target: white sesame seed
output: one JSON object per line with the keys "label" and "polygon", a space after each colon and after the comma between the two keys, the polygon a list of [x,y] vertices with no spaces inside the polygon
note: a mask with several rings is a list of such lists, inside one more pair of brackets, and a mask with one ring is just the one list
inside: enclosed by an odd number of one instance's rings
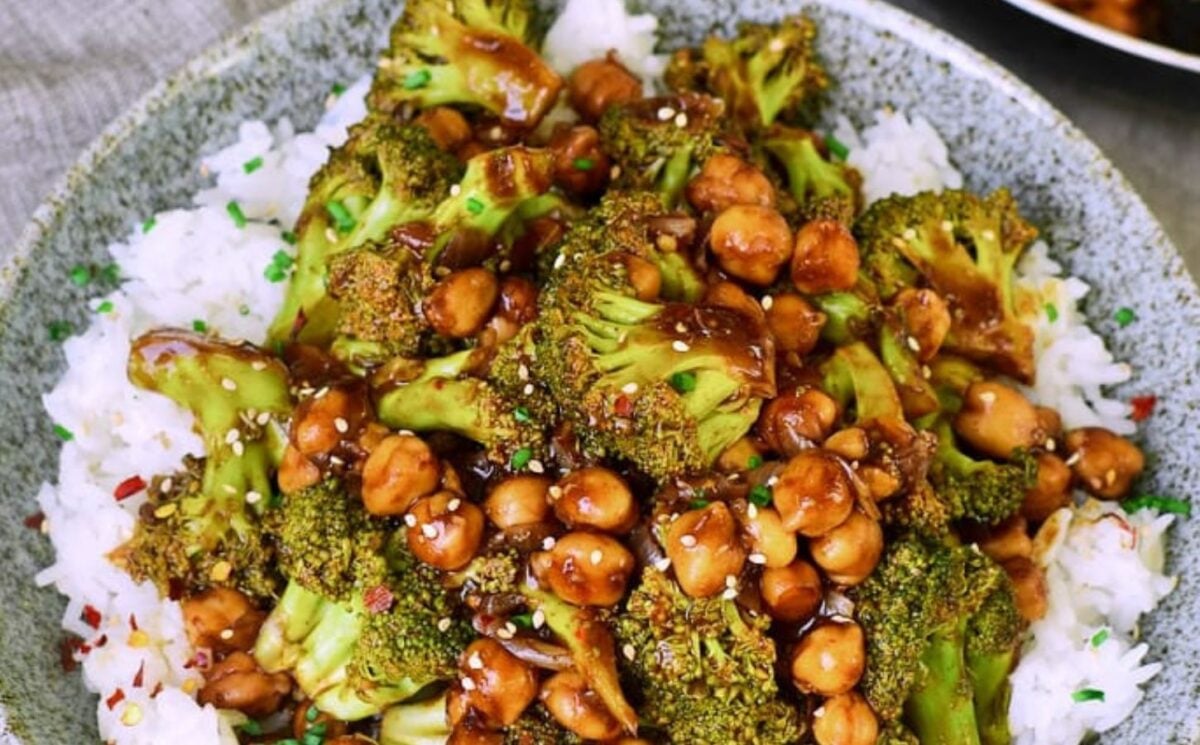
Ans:
{"label": "white sesame seed", "polygon": [[726,600],[733,600],[737,597],[738,593],[737,589],[730,588],[722,591],[722,598]]}
{"label": "white sesame seed", "polygon": [[237,494],[237,488],[231,484],[224,484],[223,489],[226,493],[232,495]]}
{"label": "white sesame seed", "polygon": [[504,628],[497,630],[496,635],[499,639],[505,640],[512,639],[515,635],[515,627],[510,631],[510,624],[506,624]]}
{"label": "white sesame seed", "polygon": [[315,399],[320,399],[329,393],[330,389],[327,385],[317,390],[314,396]]}
{"label": "white sesame seed", "polygon": [[222,640],[227,640],[231,639],[234,635],[234,631],[230,628],[226,628],[221,631],[219,635]]}
{"label": "white sesame seed", "polygon": [[518,378],[522,381],[528,381],[530,373],[528,368],[524,363],[518,365],[517,372]]}
{"label": "white sesame seed", "polygon": [[466,691],[471,691],[475,689],[476,685],[474,681],[469,677],[463,677],[461,680],[461,684],[462,688]]}
{"label": "white sesame seed", "polygon": [[748,556],[748,560],[752,563],[758,565],[762,565],[766,563],[766,557],[761,553],[752,553]]}
{"label": "white sesame seed", "polygon": [[685,128],[688,123],[688,118],[686,113],[680,111],[674,118],[674,124],[679,128]]}
{"label": "white sesame seed", "polygon": [[468,657],[467,663],[469,668],[477,670],[483,669],[484,665],[483,660],[477,651]]}
{"label": "white sesame seed", "polygon": [[450,187],[450,196],[458,196],[461,192],[461,185],[455,184]]}
{"label": "white sesame seed", "polygon": [[244,454],[245,448],[244,444],[240,441],[235,441],[231,447],[232,451],[236,456],[240,457]]}
{"label": "white sesame seed", "polygon": [[393,63],[391,59],[387,57],[380,57],[377,62],[377,66],[381,69],[386,69],[392,66]]}
{"label": "white sesame seed", "polygon": [[632,661],[636,658],[636,650],[632,644],[625,644],[622,649],[623,654],[627,660]]}
{"label": "white sesame seed", "polygon": [[534,629],[540,629],[545,623],[545,614],[540,608],[532,613],[532,625]]}
{"label": "white sesame seed", "polygon": [[427,538],[432,539],[436,537],[438,531],[433,525],[429,524],[425,524],[421,526],[421,531],[423,535]]}
{"label": "white sesame seed", "polygon": [[1044,446],[1047,451],[1051,453],[1055,451],[1057,446],[1056,442],[1054,438],[1048,438],[1045,442]]}
{"label": "white sesame seed", "polygon": [[657,571],[662,572],[666,572],[670,568],[671,564],[670,559],[665,557],[654,562],[654,567]]}
{"label": "white sesame seed", "polygon": [[527,383],[523,388],[524,395],[528,396],[533,394],[535,389],[533,383]]}
{"label": "white sesame seed", "polygon": [[781,37],[775,37],[768,43],[768,49],[771,53],[776,54],[783,52],[786,48],[786,43]]}
{"label": "white sesame seed", "polygon": [[164,494],[169,493],[173,485],[173,479],[169,477],[164,478],[160,484],[160,492]]}
{"label": "white sesame seed", "polygon": [[245,497],[245,501],[249,504],[255,504],[261,501],[262,497],[261,493],[251,490],[246,493]]}
{"label": "white sesame seed", "polygon": [[676,115],[676,111],[672,108],[668,106],[663,106],[657,112],[657,116],[660,121],[667,121],[672,119]]}
{"label": "white sesame seed", "polygon": [[728,588],[737,588],[737,580],[736,576],[732,575],[727,575],[725,578],[725,586]]}
{"label": "white sesame seed", "polygon": [[932,378],[932,372],[930,367],[924,364],[921,368],[921,373],[923,378],[928,379]]}
{"label": "white sesame seed", "polygon": [[691,548],[697,546],[697,541],[696,537],[690,534],[684,534],[680,539],[680,544],[685,547]]}
{"label": "white sesame seed", "polygon": [[331,465],[338,466],[344,465],[345,461],[339,456],[332,455],[328,457]]}
{"label": "white sesame seed", "polygon": [[769,487],[773,487],[777,485],[779,481],[779,477],[777,475],[773,475],[767,479],[766,484]]}
{"label": "white sesame seed", "polygon": [[907,346],[914,352],[920,352],[920,345],[917,339],[911,335],[906,337],[906,342]]}
{"label": "white sesame seed", "polygon": [[453,512],[457,510],[461,505],[461,501],[459,498],[455,497],[448,502],[446,507],[448,512]]}
{"label": "white sesame seed", "polygon": [[268,412],[262,412],[256,417],[255,422],[260,426],[265,426],[269,422],[271,418],[271,414]]}
{"label": "white sesame seed", "polygon": [[682,322],[678,322],[674,327],[676,332],[681,333],[687,333],[687,326]]}
{"label": "white sesame seed", "polygon": [[773,297],[770,295],[765,295],[761,301],[761,305],[764,310],[770,310],[773,305],[774,301]]}
{"label": "white sesame seed", "polygon": [[818,719],[823,717],[825,713],[825,710],[823,706],[816,708],[813,713],[813,717]]}
{"label": "white sesame seed", "polygon": [[635,382],[629,382],[621,388],[622,393],[631,395],[636,393],[639,389],[639,385]]}
{"label": "white sesame seed", "polygon": [[441,618],[437,623],[437,628],[440,632],[444,632],[448,631],[452,624],[451,618]]}
{"label": "white sesame seed", "polygon": [[548,493],[552,501],[553,500],[557,500],[561,498],[563,494],[563,490],[561,486],[556,484],[552,485],[548,488]]}
{"label": "white sesame seed", "polygon": [[681,340],[675,340],[672,344],[673,349],[678,352],[685,352],[689,351],[690,347],[687,343]]}
{"label": "white sesame seed", "polygon": [[910,241],[914,240],[917,236],[915,229],[909,228],[904,230],[903,234],[904,239]]}
{"label": "white sesame seed", "polygon": [[337,243],[338,237],[336,232],[331,226],[325,230],[325,237],[328,242],[333,243]]}
{"label": "white sesame seed", "polygon": [[599,549],[594,549],[591,553],[589,557],[590,562],[594,565],[599,565],[603,559],[603,552]]}
{"label": "white sesame seed", "polygon": [[949,220],[941,222],[941,230],[948,233],[953,231],[953,225]]}
{"label": "white sesame seed", "polygon": [[552,550],[556,544],[556,539],[552,536],[547,536],[542,543],[542,548],[547,551]]}
{"label": "white sesame seed", "polygon": [[545,471],[545,466],[539,459],[531,459],[527,465],[530,472],[537,474],[543,474]]}
{"label": "white sesame seed", "polygon": [[990,391],[986,391],[979,394],[979,400],[986,405],[990,406],[995,403],[996,399],[996,394]]}
{"label": "white sesame seed", "polygon": [[228,430],[224,439],[226,444],[231,444],[238,441],[241,436],[240,430],[233,428]]}
{"label": "white sesame seed", "polygon": [[417,519],[414,514],[409,513],[404,516],[404,520],[405,524],[409,527],[416,527],[417,523]]}
{"label": "white sesame seed", "polygon": [[553,264],[553,268],[556,269],[561,268],[564,264],[566,260],[565,254],[561,253],[555,258]]}
{"label": "white sesame seed", "polygon": [[610,170],[610,179],[615,180],[621,175],[621,169],[619,165],[614,165]]}
{"label": "white sesame seed", "polygon": [[349,423],[345,419],[341,417],[337,417],[334,421],[334,425],[337,432],[344,434],[349,431]]}
{"label": "white sesame seed", "polygon": [[758,509],[756,505],[750,502],[747,507],[747,514],[750,519],[755,519],[758,514]]}
{"label": "white sesame seed", "polygon": [[987,229],[981,232],[982,238],[987,241],[994,241],[996,238],[996,234],[992,229]]}

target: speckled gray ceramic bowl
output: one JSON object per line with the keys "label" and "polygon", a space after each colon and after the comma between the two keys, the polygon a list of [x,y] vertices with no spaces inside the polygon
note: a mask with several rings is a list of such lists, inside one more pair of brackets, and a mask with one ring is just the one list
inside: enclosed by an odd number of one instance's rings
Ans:
{"label": "speckled gray ceramic bowl", "polygon": [[[68,267],[81,260],[103,261],[104,247],[144,215],[184,203],[201,182],[194,166],[199,155],[233,139],[239,119],[290,116],[301,127],[314,123],[329,85],[367,70],[389,19],[396,11],[394,0],[301,0],[212,51],[148,95],[93,145],[37,215],[0,277],[0,566],[0,732],[17,742],[54,744],[95,742],[94,701],[76,677],[62,674],[57,663],[58,620],[64,604],[53,592],[33,588],[32,575],[49,560],[49,545],[35,532],[21,527],[39,483],[53,475],[58,451],[39,398],[62,368],[61,352],[45,340],[47,322],[67,316],[78,325],[86,321],[83,292],[63,280]],[[993,63],[940,32],[875,0],[822,0],[811,7],[823,27],[821,49],[838,80],[835,105],[861,125],[880,106],[891,105],[924,115],[943,133],[970,187],[987,190],[1005,183],[1013,188],[1027,214],[1042,227],[1071,269],[1095,285],[1087,308],[1121,356],[1135,363],[1139,376],[1128,392],[1155,392],[1161,401],[1144,438],[1155,457],[1151,488],[1185,496],[1196,480],[1198,433],[1190,418],[1200,406],[1200,299],[1179,257],[1141,201],[1099,151],[1044,101]],[[1200,610],[1196,583],[1185,573],[1179,589],[1145,628],[1156,657],[1169,662],[1129,724],[1106,742],[1195,743],[1200,726],[1200,636],[1191,627]],[[737,18],[770,19],[802,4],[767,0],[653,1],[644,3],[662,14],[671,44],[729,26]],[[1200,552],[1196,523],[1175,530],[1171,558],[1174,570],[1184,570]],[[1106,320],[1119,305],[1137,306],[1139,321],[1123,331]]]}

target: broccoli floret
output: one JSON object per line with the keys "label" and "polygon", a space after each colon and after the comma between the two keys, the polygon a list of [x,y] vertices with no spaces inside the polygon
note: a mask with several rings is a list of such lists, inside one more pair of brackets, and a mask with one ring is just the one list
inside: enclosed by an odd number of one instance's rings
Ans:
{"label": "broccoli floret", "polygon": [[444,694],[418,702],[396,705],[384,712],[379,731],[379,745],[445,745],[452,731],[449,725],[446,710],[446,697]]}
{"label": "broccoli floret", "polygon": [[644,302],[633,297],[620,254],[613,253],[564,262],[542,294],[538,331],[538,372],[560,404],[563,415],[575,424],[586,450],[596,456],[617,456],[631,461],[655,478],[702,470],[755,423],[762,400],[775,395],[773,348],[762,323],[728,309],[677,303]]}
{"label": "broccoli floret", "polygon": [[398,125],[381,116],[372,115],[352,129],[348,142],[333,151],[329,160],[311,180],[308,197],[296,225],[297,247],[296,267],[281,308],[269,331],[270,343],[285,343],[292,340],[321,344],[330,342],[338,317],[336,304],[325,295],[328,260],[345,250],[384,238],[393,226],[430,217],[463,172],[456,158],[440,150],[423,126]]}
{"label": "broccoli floret", "polygon": [[922,745],[916,736],[899,720],[895,720],[884,723],[880,726],[880,731],[875,745]]}
{"label": "broccoli floret", "polygon": [[790,122],[810,120],[815,114],[821,95],[829,83],[825,70],[817,61],[815,51],[816,25],[807,17],[795,15],[775,24],[742,23],[739,27],[737,37],[727,40],[709,36],[699,50],[686,50],[673,56],[666,74],[667,83],[675,90],[704,89],[727,102],[733,117],[743,129],[753,132],[768,127],[780,118]]}
{"label": "broccoli floret", "polygon": [[776,125],[766,133],[762,144],[785,171],[789,195],[794,203],[787,211],[794,214],[799,223],[815,219],[832,219],[847,224],[852,222],[862,204],[861,189],[861,177],[855,169],[844,163],[837,163],[823,155],[818,146],[815,133]]}
{"label": "broccoli floret", "polygon": [[746,616],[733,601],[719,597],[700,599],[689,598],[667,574],[648,567],[614,624],[618,641],[627,652],[626,671],[644,701],[640,711],[646,726],[661,732],[665,743],[735,742],[762,745],[783,745],[798,741],[802,729],[796,709],[781,699],[775,677],[776,647],[769,634],[770,619],[765,615]]}
{"label": "broccoli floret", "polygon": [[501,119],[506,125],[532,130],[555,103],[563,79],[531,49],[531,10],[525,0],[411,0],[391,32],[390,48],[384,56],[368,99],[371,109],[392,114],[407,105],[419,108],[450,104],[478,107]]}
{"label": "broccoli floret", "polygon": [[967,518],[984,524],[995,525],[1010,517],[1018,511],[1028,490],[1035,484],[1037,470],[1036,459],[1029,451],[1019,450],[1005,463],[973,458],[959,450],[950,422],[942,418],[933,428],[938,437],[938,448],[930,475],[932,484],[941,498],[950,506],[955,518]]}
{"label": "broccoli floret", "polygon": [[980,609],[970,620],[967,630],[965,649],[967,668],[973,688],[975,713],[982,745],[1010,745],[1012,738],[1008,720],[1008,712],[1011,696],[1010,674],[1014,668],[1024,626],[1023,621],[1015,605],[1015,599],[1006,577],[1002,581],[1006,587],[991,594]]}
{"label": "broccoli floret", "polygon": [[272,493],[272,472],[281,455],[285,436],[281,424],[291,412],[287,371],[279,361],[249,344],[232,344],[189,332],[168,329],[149,332],[133,342],[128,368],[129,379],[138,387],[162,394],[191,412],[205,445],[206,458],[189,462],[185,472],[158,481],[150,502],[131,539],[115,553],[113,558],[137,580],[151,579],[164,594],[199,592],[214,585],[235,587],[256,598],[270,598],[277,592],[278,576],[274,568],[274,552],[263,533],[260,519]]}
{"label": "broccoli floret", "polygon": [[685,93],[674,96],[644,99],[611,106],[602,117],[598,125],[603,149],[614,161],[619,171],[613,182],[615,188],[652,191],[660,195],[664,206],[671,208],[676,204],[693,171],[719,149],[723,106],[717,101],[702,94]]}
{"label": "broccoli floret", "polygon": [[483,445],[493,462],[506,463],[518,470],[540,455],[544,445],[544,425],[532,417],[532,411],[522,406],[520,399],[512,400],[487,381],[470,375],[479,365],[478,350],[465,350],[445,357],[423,360],[393,360],[382,371],[386,383],[376,389],[377,411],[380,420],[392,428],[419,432],[448,431]]}
{"label": "broccoli floret", "polygon": [[542,705],[535,705],[528,708],[514,724],[503,730],[503,745],[581,745],[584,741],[575,734],[561,726]]}
{"label": "broccoli floret", "polygon": [[1013,304],[1013,269],[1027,245],[1035,239],[1038,231],[1020,217],[1014,198],[1003,188],[984,199],[964,191],[927,192],[908,197],[896,196],[874,203],[855,225],[864,267],[886,300],[904,287],[923,280],[948,302],[953,322],[943,348],[1028,383],[1034,375],[1032,330],[1018,319]]}
{"label": "broccoli floret", "polygon": [[[920,741],[967,745],[980,742],[980,723],[977,717],[973,673],[969,668],[965,649],[986,650],[989,656],[1003,657],[1001,642],[1008,641],[1010,652],[1016,648],[1020,629],[994,620],[1006,615],[1004,605],[1012,602],[1011,589],[1001,568],[973,547],[953,546],[908,535],[891,542],[881,562],[868,581],[851,591],[855,604],[855,614],[867,637],[867,664],[861,690],[884,722],[902,720]],[[1003,705],[989,687],[997,673],[981,664],[979,704],[991,711]]]}

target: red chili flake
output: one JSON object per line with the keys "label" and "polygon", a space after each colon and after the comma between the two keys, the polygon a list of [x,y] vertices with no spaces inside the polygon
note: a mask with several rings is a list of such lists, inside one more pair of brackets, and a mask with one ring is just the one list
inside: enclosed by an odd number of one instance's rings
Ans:
{"label": "red chili flake", "polygon": [[177,601],[181,599],[184,595],[186,588],[184,582],[180,579],[172,576],[168,581],[168,599]]}
{"label": "red chili flake", "polygon": [[84,607],[82,614],[82,620],[94,629],[98,629],[102,619],[101,613],[90,604]]}
{"label": "red chili flake", "polygon": [[117,688],[112,695],[105,700],[105,704],[110,711],[125,698],[125,694],[121,688]]}
{"label": "red chili flake", "polygon": [[443,378],[438,378],[433,381],[434,390],[440,390],[446,386],[446,380]]}
{"label": "red chili flake", "polygon": [[130,614],[129,619],[129,625],[132,631],[138,631],[139,629],[135,614]]}
{"label": "red chili flake", "polygon": [[1130,401],[1132,409],[1131,418],[1134,422],[1140,422],[1149,418],[1153,412],[1158,399],[1155,395],[1134,396]]}
{"label": "red chili flake", "polygon": [[108,638],[106,634],[102,635],[93,643],[96,648],[101,648],[107,644]]}
{"label": "red chili flake", "polygon": [[161,693],[164,687],[161,681],[156,684],[155,688],[151,692],[150,696],[151,700]]}
{"label": "red chili flake", "polygon": [[24,526],[33,530],[41,531],[45,522],[45,516],[43,512],[39,511],[24,518],[23,523]]}
{"label": "red chili flake", "polygon": [[140,476],[134,475],[124,480],[118,484],[114,490],[113,496],[118,501],[122,501],[145,489],[146,483]]}
{"label": "red chili flake", "polygon": [[307,323],[307,317],[303,310],[299,310],[293,322],[291,335],[293,339],[297,336]]}
{"label": "red chili flake", "polygon": [[367,591],[364,595],[364,605],[367,611],[371,613],[382,613],[388,611],[392,606],[394,602],[394,596],[390,590],[385,586],[379,585]]}
{"label": "red chili flake", "polygon": [[67,635],[59,643],[59,654],[61,666],[64,672],[69,673],[74,671],[77,667],[77,662],[74,656],[77,651],[79,651],[82,645],[82,639],[73,635]]}
{"label": "red chili flake", "polygon": [[630,417],[634,412],[634,406],[632,400],[624,394],[620,394],[615,400],[614,405],[614,411],[618,416],[625,417]]}
{"label": "red chili flake", "polygon": [[82,643],[78,646],[78,650],[81,655],[85,655],[89,654],[92,650],[91,644]]}
{"label": "red chili flake", "polygon": [[140,665],[137,672],[134,677],[132,683],[132,687],[137,688],[142,688],[144,681],[144,672],[145,664],[144,660]]}

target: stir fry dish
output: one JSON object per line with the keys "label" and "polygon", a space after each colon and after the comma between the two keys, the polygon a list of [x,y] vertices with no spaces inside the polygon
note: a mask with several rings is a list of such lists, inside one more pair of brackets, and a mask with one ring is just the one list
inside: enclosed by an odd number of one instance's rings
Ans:
{"label": "stir fry dish", "polygon": [[1057,412],[1033,405],[1021,391],[1035,376],[1033,330],[1018,316],[1013,267],[1037,235],[1008,191],[946,190],[865,202],[842,143],[813,129],[832,76],[815,57],[816,26],[801,15],[675,51],[656,96],[611,53],[560,77],[539,55],[538,18],[521,0],[410,0],[392,32],[368,97],[368,113],[315,176],[295,232],[298,253],[283,305],[262,347],[196,330],[155,329],[134,340],[127,373],[136,386],[169,398],[192,414],[207,453],[151,480],[132,537],[109,558],[181,605],[203,704],[240,712],[240,742],[411,745],[603,743],[894,745],[1006,745],[1010,680],[1027,627],[1046,612],[1047,582],[1031,556],[1033,531],[1080,488],[1105,501],[1124,497],[1145,464],[1133,443],[1099,426],[1065,431]]}

